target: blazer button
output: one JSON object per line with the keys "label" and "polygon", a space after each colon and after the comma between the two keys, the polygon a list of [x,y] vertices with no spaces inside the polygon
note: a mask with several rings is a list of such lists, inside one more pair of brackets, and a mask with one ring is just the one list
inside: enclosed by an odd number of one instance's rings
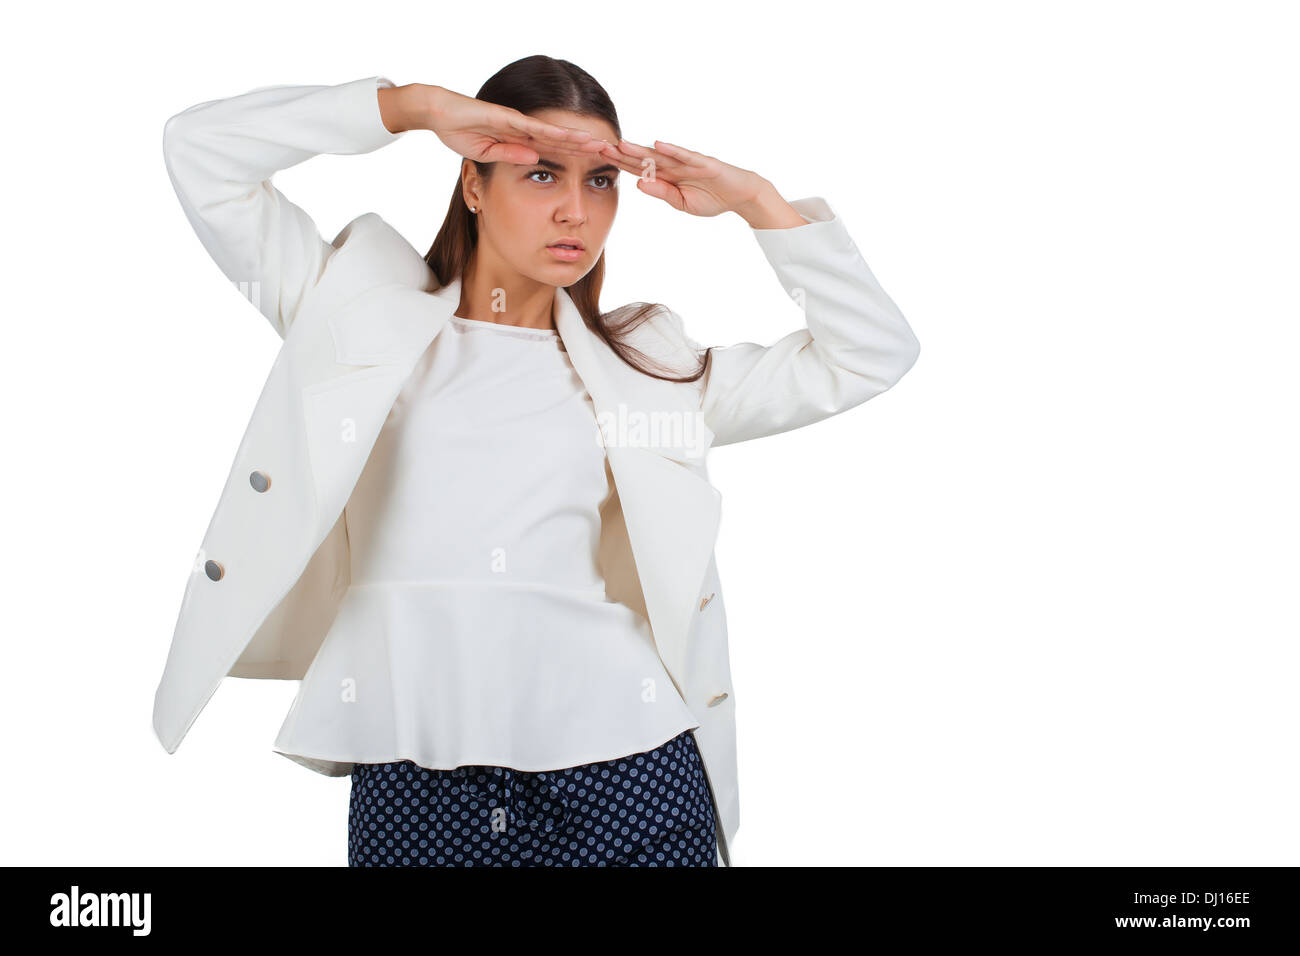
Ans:
{"label": "blazer button", "polygon": [[253,471],[250,475],[250,483],[254,490],[260,493],[267,491],[270,486],[270,478],[263,471]]}
{"label": "blazer button", "polygon": [[728,697],[728,693],[724,692],[715,696],[708,702],[707,706],[712,707],[724,701]]}
{"label": "blazer button", "polygon": [[224,575],[224,567],[216,561],[208,560],[204,564],[205,572],[210,579],[214,581],[220,581]]}
{"label": "blazer button", "polygon": [[715,592],[702,599],[699,608],[700,611],[703,611],[706,606],[715,596],[717,592]]}

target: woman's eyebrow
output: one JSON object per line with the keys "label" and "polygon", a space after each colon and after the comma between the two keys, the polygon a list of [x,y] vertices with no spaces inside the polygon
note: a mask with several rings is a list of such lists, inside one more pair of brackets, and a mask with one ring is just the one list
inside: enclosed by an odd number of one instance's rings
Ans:
{"label": "woman's eyebrow", "polygon": [[[538,162],[532,165],[540,165],[552,170],[564,172],[568,169],[561,163],[539,157]],[[607,164],[588,170],[587,176],[599,174],[619,172],[619,167],[612,164]]]}

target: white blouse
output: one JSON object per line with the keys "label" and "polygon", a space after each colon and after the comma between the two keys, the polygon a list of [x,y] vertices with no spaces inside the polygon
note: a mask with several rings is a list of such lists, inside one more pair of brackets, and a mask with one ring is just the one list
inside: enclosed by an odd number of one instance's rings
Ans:
{"label": "white blouse", "polygon": [[597,560],[602,504],[614,489],[592,402],[555,330],[529,329],[452,316],[416,365],[388,416],[344,512],[351,555],[351,584],[274,743],[274,751],[331,777],[350,774],[353,762],[379,763],[407,759],[432,770],[484,764],[531,771],[566,768],[649,750],[698,725],[662,665],[646,618],[607,596]]}

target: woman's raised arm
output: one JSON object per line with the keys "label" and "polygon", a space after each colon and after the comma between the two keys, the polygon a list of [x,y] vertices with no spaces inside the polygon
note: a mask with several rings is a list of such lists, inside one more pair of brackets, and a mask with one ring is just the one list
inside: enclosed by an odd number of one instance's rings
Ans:
{"label": "woman's raised arm", "polygon": [[914,364],[921,350],[916,335],[894,302],[879,284],[842,222],[823,197],[809,197],[791,202],[806,224],[784,228],[751,228],[752,232],[782,288],[801,307],[806,325],[767,346],[746,342],[712,348],[702,386],[701,410],[718,446],[776,434],[813,423],[848,410],[893,387]]}
{"label": "woman's raised arm", "polygon": [[376,76],[334,86],[289,85],[264,87],[233,97],[200,103],[169,118],[164,127],[163,145],[166,168],[186,216],[213,260],[267,319],[282,339],[287,335],[303,298],[319,279],[335,247],[324,239],[310,216],[271,184],[273,174],[321,153],[362,154],[386,145],[415,129],[430,129],[457,154],[484,162],[536,162],[538,145],[597,151],[607,145],[587,133],[545,123],[508,108],[467,97],[436,85],[412,84],[398,87],[385,77]]}
{"label": "woman's raised arm", "polygon": [[334,247],[323,239],[309,214],[286,198],[270,181],[273,174],[321,153],[362,154],[388,144],[405,134],[388,129],[381,118],[377,90],[395,86],[388,78],[376,76],[334,86],[289,85],[264,87],[237,96],[200,103],[169,118],[164,125],[163,150],[167,170],[184,212],[206,250],[224,273],[264,315],[282,339],[286,336],[303,298],[319,278]]}
{"label": "woman's raised arm", "polygon": [[[731,210],[744,218],[783,288],[802,307],[806,326],[767,346],[747,341],[711,348],[705,373],[698,382],[701,413],[718,446],[780,433],[828,418],[862,403],[892,387],[914,365],[921,347],[909,324],[873,275],[843,223],[821,196],[786,202],[768,181],[753,171],[659,140],[653,149],[623,140],[603,153],[627,172],[651,172],[637,180],[639,190],[694,216],[714,216]],[[704,348],[688,336],[680,316],[670,310],[666,327],[675,344],[701,353]]]}

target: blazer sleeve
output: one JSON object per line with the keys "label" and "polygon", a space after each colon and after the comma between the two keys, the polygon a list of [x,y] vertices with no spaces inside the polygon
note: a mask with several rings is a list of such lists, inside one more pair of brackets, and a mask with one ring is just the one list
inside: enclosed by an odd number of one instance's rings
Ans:
{"label": "blazer sleeve", "polygon": [[169,118],[164,125],[163,152],[167,171],[185,214],[205,249],[227,277],[236,283],[282,338],[286,336],[304,296],[318,280],[335,246],[323,239],[311,217],[272,185],[272,175],[320,153],[355,154],[370,152],[406,134],[389,132],[381,120],[377,90],[395,85],[387,77],[376,76],[333,86],[288,85],[263,87],[233,97],[200,103]]}
{"label": "blazer sleeve", "polygon": [[[920,344],[904,316],[876,280],[842,222],[822,197],[810,197],[790,203],[805,219],[804,226],[751,230],[784,290],[804,309],[806,326],[765,347],[748,341],[711,349],[702,382],[700,410],[718,446],[771,435],[811,424],[856,406],[892,387],[916,363]],[[687,336],[679,316],[673,313],[677,337],[696,352],[704,348]]]}

